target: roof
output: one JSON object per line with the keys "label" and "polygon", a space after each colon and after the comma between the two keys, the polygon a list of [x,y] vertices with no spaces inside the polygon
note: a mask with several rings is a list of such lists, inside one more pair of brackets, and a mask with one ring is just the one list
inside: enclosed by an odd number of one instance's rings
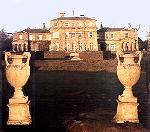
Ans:
{"label": "roof", "polygon": [[111,28],[107,27],[103,27],[97,31],[102,32],[107,32],[120,31],[130,31],[132,29],[124,28]]}
{"label": "roof", "polygon": [[29,28],[25,29],[17,33],[27,32],[30,33],[49,33],[51,32],[47,29],[32,29]]}
{"label": "roof", "polygon": [[60,17],[56,19],[54,19],[51,21],[58,20],[96,20],[94,18],[90,18],[82,16],[83,17]]}

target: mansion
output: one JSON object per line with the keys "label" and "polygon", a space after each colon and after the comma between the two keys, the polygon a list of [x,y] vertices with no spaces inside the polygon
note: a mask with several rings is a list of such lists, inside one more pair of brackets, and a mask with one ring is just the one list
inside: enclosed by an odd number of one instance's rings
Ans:
{"label": "mansion", "polygon": [[112,51],[132,51],[139,50],[139,47],[142,47],[142,41],[138,36],[137,29],[129,27],[127,28],[115,28],[103,27],[101,23],[101,25],[100,29],[97,29],[96,23],[96,19],[94,18],[89,18],[82,15],[78,17],[73,16],[69,17],[64,16],[64,13],[60,13],[60,17],[52,20],[50,22],[50,27],[48,30],[45,26],[45,24],[43,24],[43,28],[39,29],[34,29],[28,28],[22,31],[17,32],[13,33],[13,44],[12,42],[13,51],[59,51],[74,52],[95,51],[103,50]]}

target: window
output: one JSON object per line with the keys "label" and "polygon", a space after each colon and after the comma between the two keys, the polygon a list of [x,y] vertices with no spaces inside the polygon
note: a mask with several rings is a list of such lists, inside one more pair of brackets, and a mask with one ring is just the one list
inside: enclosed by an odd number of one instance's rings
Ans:
{"label": "window", "polygon": [[72,23],[72,27],[75,27],[75,23]]}
{"label": "window", "polygon": [[75,53],[76,49],[76,44],[74,42],[72,45],[72,49]]}
{"label": "window", "polygon": [[79,32],[78,35],[78,37],[82,37],[82,32]]}
{"label": "window", "polygon": [[72,32],[72,37],[75,38],[75,32]]}
{"label": "window", "polygon": [[92,27],[93,25],[92,21],[91,23],[90,21],[89,26]]}
{"label": "window", "polygon": [[54,27],[58,27],[58,22],[54,22]]}
{"label": "window", "polygon": [[59,43],[56,43],[56,51],[59,51]]}
{"label": "window", "polygon": [[84,46],[85,52],[87,48],[86,42]]}
{"label": "window", "polygon": [[29,35],[29,40],[33,40],[33,35]]}
{"label": "window", "polygon": [[69,32],[64,33],[66,34],[66,38],[69,38]]}
{"label": "window", "polygon": [[42,40],[46,40],[46,34],[43,34],[42,36]]}
{"label": "window", "polygon": [[27,44],[24,44],[23,49],[24,47],[24,51],[27,51]]}
{"label": "window", "polygon": [[38,43],[36,43],[34,49],[35,53],[37,51],[40,51],[40,44]]}
{"label": "window", "polygon": [[128,33],[125,33],[125,38],[128,38]]}
{"label": "window", "polygon": [[93,32],[88,32],[88,37],[93,37]]}
{"label": "window", "polygon": [[70,47],[70,44],[68,42],[66,45],[66,51],[69,51]]}
{"label": "window", "polygon": [[51,35],[48,35],[48,40],[51,40]]}
{"label": "window", "polygon": [[18,51],[22,51],[22,48],[20,43],[18,46]]}
{"label": "window", "polygon": [[110,51],[115,51],[115,47],[116,49],[115,44],[111,44],[109,48]]}
{"label": "window", "polygon": [[59,32],[54,32],[53,34],[53,38],[59,38]]}
{"label": "window", "polygon": [[18,51],[18,45],[16,43],[13,48],[14,51]]}
{"label": "window", "polygon": [[108,39],[109,37],[108,33],[107,35],[106,33],[105,38]]}
{"label": "window", "polygon": [[111,40],[113,38],[113,34],[111,34],[110,36]]}
{"label": "window", "polygon": [[79,43],[79,50],[82,51],[83,49],[83,44],[81,43]]}
{"label": "window", "polygon": [[39,40],[42,40],[42,35],[39,35]]}
{"label": "window", "polygon": [[69,23],[67,22],[65,22],[65,27],[68,27],[69,25]]}
{"label": "window", "polygon": [[21,33],[19,36],[19,39],[23,39],[23,35]]}
{"label": "window", "polygon": [[90,51],[94,50],[93,49],[93,43],[90,43]]}
{"label": "window", "polygon": [[79,27],[83,26],[82,25],[81,21],[80,23],[79,21]]}

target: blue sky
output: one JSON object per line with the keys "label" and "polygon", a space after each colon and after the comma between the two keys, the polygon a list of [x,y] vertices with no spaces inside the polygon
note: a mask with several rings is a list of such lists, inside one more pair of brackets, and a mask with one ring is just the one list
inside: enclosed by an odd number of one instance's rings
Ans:
{"label": "blue sky", "polygon": [[97,25],[99,28],[101,21],[103,24],[103,26],[114,27],[127,27],[129,22],[130,24],[131,22],[132,27],[138,28],[139,24],[140,24],[139,36],[143,39],[145,39],[147,30],[150,30],[150,17],[149,12],[150,8],[150,0],[90,0],[37,0],[0,0],[0,12],[1,16],[0,21],[0,29],[4,28],[7,32],[13,32],[22,30],[28,27],[29,27],[33,28],[34,27],[38,28],[42,26],[42,23],[46,23],[46,26],[49,27],[49,23],[51,19],[58,18],[60,12],[65,12],[65,16],[71,16],[72,14],[72,10],[74,10],[75,14],[75,16],[79,16],[83,14],[88,17],[95,17],[97,20]]}

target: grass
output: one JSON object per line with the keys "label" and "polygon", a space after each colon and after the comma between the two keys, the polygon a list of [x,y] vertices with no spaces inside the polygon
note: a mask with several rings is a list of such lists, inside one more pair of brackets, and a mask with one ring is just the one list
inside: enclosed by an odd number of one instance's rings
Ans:
{"label": "grass", "polygon": [[[57,127],[55,128],[61,127],[65,127],[69,122],[73,120],[77,120],[81,121],[89,126],[93,131],[91,132],[107,131],[104,129],[122,129],[120,128],[116,128],[115,124],[111,122],[116,111],[117,104],[116,100],[123,91],[123,86],[119,81],[115,72],[114,73],[104,71],[98,72],[75,72],[53,71],[35,71],[31,73],[30,79],[23,89],[28,96],[31,101],[31,106],[32,118],[34,123],[34,127],[41,127],[48,128]],[[134,95],[140,99],[140,101],[145,90],[145,73],[142,73],[140,79],[133,89]],[[10,85],[9,85],[4,77],[3,84],[3,93],[4,107],[8,102],[8,96],[13,93],[10,89]],[[6,120],[6,116],[4,120]]]}

